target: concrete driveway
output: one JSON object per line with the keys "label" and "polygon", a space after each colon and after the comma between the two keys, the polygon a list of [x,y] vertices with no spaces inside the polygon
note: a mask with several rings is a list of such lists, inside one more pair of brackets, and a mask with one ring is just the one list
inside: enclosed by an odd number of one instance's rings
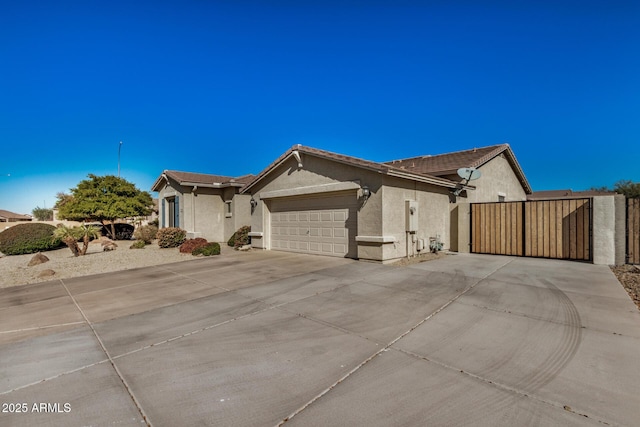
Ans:
{"label": "concrete driveway", "polygon": [[57,281],[0,290],[0,425],[5,426],[142,426],[272,426],[282,424],[299,426],[546,425],[637,425],[640,414],[640,314],[607,267],[572,262],[493,256],[457,255],[402,268],[339,259],[274,252],[250,252],[103,275]]}

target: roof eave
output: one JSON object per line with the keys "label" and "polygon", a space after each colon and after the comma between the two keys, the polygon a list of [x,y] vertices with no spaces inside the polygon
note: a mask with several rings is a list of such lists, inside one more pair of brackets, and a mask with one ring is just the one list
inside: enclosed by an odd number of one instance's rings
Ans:
{"label": "roof eave", "polygon": [[[455,182],[447,180],[436,179],[425,176],[408,173],[395,170],[389,170],[387,173],[389,176],[412,180],[431,184],[448,188],[458,188],[459,184]],[[474,187],[465,185],[461,188],[466,189],[472,189],[476,187]]]}
{"label": "roof eave", "polygon": [[260,173],[251,181],[244,186],[240,193],[246,193],[252,187],[268,175],[275,169],[282,164],[293,155],[293,149],[289,149],[288,151],[283,154],[280,160],[277,160]]}
{"label": "roof eave", "polygon": [[526,194],[532,194],[532,189],[526,177],[509,144],[504,144],[499,146],[493,151],[472,164],[471,166],[478,168],[492,160],[500,154],[505,153],[509,162],[514,170],[524,189]]}
{"label": "roof eave", "polygon": [[156,180],[153,185],[152,184],[151,190],[155,192],[159,192],[161,190],[160,185],[162,181],[167,179],[166,170],[165,170]]}
{"label": "roof eave", "polygon": [[515,155],[508,145],[506,152],[510,162],[516,171],[516,175],[520,178],[521,184],[522,184],[526,194],[532,194],[532,189],[527,179],[525,174],[515,156]]}

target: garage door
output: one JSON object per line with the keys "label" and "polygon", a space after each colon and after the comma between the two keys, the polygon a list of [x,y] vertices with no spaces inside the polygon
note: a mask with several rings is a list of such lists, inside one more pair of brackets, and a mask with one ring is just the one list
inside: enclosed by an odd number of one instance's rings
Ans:
{"label": "garage door", "polygon": [[271,249],[278,250],[326,255],[341,257],[356,257],[355,237],[357,233],[357,226],[356,193],[331,197],[293,198],[275,199],[271,201]]}

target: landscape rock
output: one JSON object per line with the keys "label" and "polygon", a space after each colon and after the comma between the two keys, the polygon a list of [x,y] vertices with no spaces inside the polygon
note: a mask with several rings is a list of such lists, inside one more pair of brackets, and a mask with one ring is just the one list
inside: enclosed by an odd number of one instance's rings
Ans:
{"label": "landscape rock", "polygon": [[110,251],[115,250],[118,246],[114,241],[109,239],[105,237],[103,237],[101,244],[103,248],[103,251]]}
{"label": "landscape rock", "polygon": [[251,250],[251,245],[244,245],[240,247],[237,249],[240,251],[247,251]]}
{"label": "landscape rock", "polygon": [[33,266],[48,262],[49,258],[42,254],[43,253],[37,252],[31,259],[28,264],[29,267]]}
{"label": "landscape rock", "polygon": [[106,243],[102,245],[103,247],[103,251],[112,251],[116,249],[117,248],[117,244],[113,243]]}
{"label": "landscape rock", "polygon": [[54,270],[50,269],[45,269],[38,274],[38,277],[42,278],[45,277],[50,277],[55,275],[56,274]]}

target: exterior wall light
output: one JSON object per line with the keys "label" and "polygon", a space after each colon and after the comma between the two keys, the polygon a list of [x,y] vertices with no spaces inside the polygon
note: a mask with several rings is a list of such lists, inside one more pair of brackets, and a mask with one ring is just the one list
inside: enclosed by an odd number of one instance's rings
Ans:
{"label": "exterior wall light", "polygon": [[363,197],[365,201],[370,197],[371,193],[370,189],[365,185],[366,186],[362,186],[362,197]]}
{"label": "exterior wall light", "polygon": [[258,204],[258,202],[252,197],[251,196],[250,204],[253,209],[255,209]]}

